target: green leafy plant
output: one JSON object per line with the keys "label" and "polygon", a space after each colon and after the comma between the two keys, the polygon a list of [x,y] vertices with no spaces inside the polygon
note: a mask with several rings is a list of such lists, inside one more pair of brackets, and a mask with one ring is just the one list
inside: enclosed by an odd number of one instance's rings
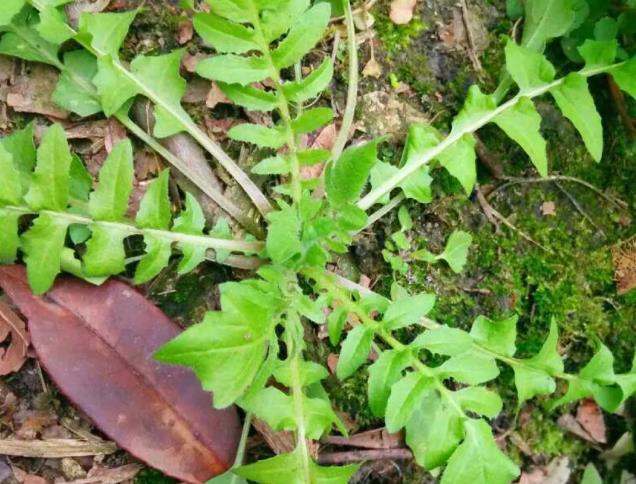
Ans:
{"label": "green leafy plant", "polygon": [[[413,294],[394,284],[390,299],[343,280],[326,269],[334,253],[347,253],[357,233],[406,198],[422,203],[432,201],[431,180],[437,166],[445,168],[470,194],[476,183],[474,132],[493,122],[524,149],[541,175],[548,174],[546,149],[533,99],[548,93],[577,128],[594,159],[600,160],[603,149],[603,127],[586,82],[589,77],[609,73],[626,92],[636,97],[636,59],[617,62],[617,40],[588,40],[579,48],[585,67],[557,79],[556,69],[541,52],[548,41],[566,33],[576,18],[570,2],[535,0],[527,3],[527,22],[521,46],[510,40],[506,47],[506,72],[497,91],[489,96],[473,85],[447,136],[427,125],[412,125],[399,166],[377,161],[378,140],[331,152],[303,147],[302,136],[320,129],[334,117],[330,108],[303,106],[321,94],[331,81],[334,66],[329,58],[312,65],[306,78],[300,68],[306,54],[321,40],[330,20],[330,4],[296,0],[213,0],[208,13],[197,13],[193,21],[198,34],[218,52],[198,64],[197,73],[215,81],[231,101],[247,109],[273,113],[274,125],[240,124],[228,132],[230,137],[271,151],[252,171],[277,177],[275,211],[252,190],[252,182],[228,163],[226,167],[266,215],[268,233],[264,243],[231,239],[222,224],[206,235],[201,211],[194,197],[186,195],[186,208],[173,223],[165,172],[149,187],[133,223],[125,217],[130,186],[132,147],[128,141],[117,146],[102,169],[95,191],[80,162],[72,156],[59,126],[49,127],[36,154],[28,129],[2,141],[0,176],[8,181],[0,197],[2,262],[12,262],[22,250],[34,292],[45,292],[62,266],[64,252],[70,254],[76,272],[85,277],[100,277],[122,271],[127,261],[123,241],[130,236],[142,236],[147,248],[135,271],[137,283],[153,278],[168,262],[174,245],[182,254],[180,271],[189,271],[213,251],[216,259],[228,263],[240,253],[259,253],[263,263],[253,278],[221,285],[221,310],[213,312],[156,352],[160,362],[191,366],[220,409],[234,403],[276,429],[295,433],[295,451],[232,469],[224,478],[269,483],[346,483],[359,466],[326,467],[316,464],[308,443],[335,429],[347,434],[322,384],[328,369],[307,358],[306,325],[326,326],[331,344],[342,344],[335,376],[344,381],[365,366],[372,350],[379,358],[369,366],[368,395],[372,413],[385,419],[390,432],[405,429],[406,441],[420,465],[431,470],[444,467],[441,483],[509,483],[519,475],[519,468],[498,448],[488,422],[502,411],[503,401],[487,384],[498,377],[502,363],[513,370],[519,406],[531,398],[553,396],[551,408],[589,396],[611,412],[636,391],[636,366],[627,374],[615,374],[611,351],[600,343],[594,357],[577,373],[566,373],[558,347],[557,323],[553,322],[541,351],[527,358],[516,354],[517,316],[498,322],[483,316],[475,319],[469,332],[428,319],[436,301],[433,294]],[[8,31],[0,42],[0,51],[41,63],[41,45],[23,44],[36,33],[55,45],[51,53],[56,60],[60,41],[75,39],[91,55],[92,69],[84,78],[100,103],[91,107],[125,120],[129,100],[140,93],[154,102],[157,138],[186,130],[223,163],[224,158],[185,113],[178,101],[185,87],[177,72],[179,53],[135,58],[128,69],[117,55],[135,13],[84,14],[77,32],[65,24],[58,2],[33,1],[40,14],[33,25],[34,11],[17,0],[11,0],[0,21]],[[456,273],[464,265],[471,236],[456,230],[439,256],[423,250],[416,257],[432,263],[444,259]],[[400,211],[401,231],[394,234],[393,243],[406,250],[410,218],[405,208]],[[325,163],[324,174],[317,180],[303,180],[300,168]],[[65,250],[68,228],[88,226],[72,248]],[[68,60],[54,64],[64,75],[72,72]],[[411,342],[403,339],[405,327],[419,330]],[[346,2],[347,25],[352,25],[352,11]],[[557,380],[568,386],[564,393],[557,392]],[[20,28],[30,33],[19,38]],[[381,205],[371,216],[366,211]]]}
{"label": "green leafy plant", "polygon": [[[58,69],[61,74],[52,99],[61,107],[81,116],[89,116],[103,111],[106,116],[114,116],[133,133],[185,175],[224,210],[250,231],[257,232],[254,221],[230,200],[204,182],[200,172],[194,167],[175,156],[130,119],[128,114],[133,98],[140,94],[153,102],[155,119],[154,135],[160,139],[182,131],[187,132],[229,172],[252,200],[259,211],[264,214],[271,210],[270,203],[254,183],[223,150],[199,128],[181,106],[180,100],[185,93],[186,83],[179,73],[182,50],[159,56],[139,56],[127,67],[119,59],[119,50],[138,11],[122,13],[83,13],[78,31],[67,23],[63,9],[64,2],[52,2],[45,0],[9,0],[0,17],[0,32],[6,32],[0,40],[0,53],[50,65]],[[61,45],[71,39],[83,48],[79,50],[65,51],[60,61]]]}
{"label": "green leafy plant", "polygon": [[[62,268],[87,278],[98,278],[123,272],[127,261],[124,241],[130,237],[142,236],[146,249],[135,271],[135,282],[140,284],[149,281],[168,265],[173,246],[183,253],[183,258],[179,266],[179,273],[189,272],[209,256],[223,263],[235,251],[252,253],[262,251],[262,243],[256,242],[227,240],[230,234],[219,224],[210,236],[204,233],[205,221],[200,205],[192,195],[186,194],[185,210],[173,221],[168,185],[169,171],[165,171],[148,186],[134,220],[127,218],[129,200],[133,187],[133,150],[130,141],[120,142],[112,151],[101,169],[97,188],[91,192],[92,180],[81,161],[71,153],[62,126],[53,124],[44,134],[37,153],[33,143],[31,126],[4,139],[0,145],[0,174],[5,185],[0,196],[0,221],[3,227],[0,249],[0,261],[5,264],[15,262],[19,248],[23,251],[30,283],[35,293],[41,294],[47,291]],[[81,264],[76,260],[73,250],[65,248],[68,230],[74,228],[77,242],[85,243]],[[30,217],[30,228],[19,236],[21,221]],[[78,228],[88,229],[84,237]]]}

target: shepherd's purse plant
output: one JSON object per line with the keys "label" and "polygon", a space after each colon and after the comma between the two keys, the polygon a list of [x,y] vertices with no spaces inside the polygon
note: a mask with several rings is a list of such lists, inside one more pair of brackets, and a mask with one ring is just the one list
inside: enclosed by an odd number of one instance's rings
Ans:
{"label": "shepherd's purse plant", "polygon": [[[590,396],[603,408],[612,412],[636,391],[636,364],[630,373],[615,374],[611,351],[599,342],[596,354],[578,373],[567,372],[558,345],[558,321],[553,321],[540,352],[526,359],[516,355],[517,315],[498,321],[481,315],[467,332],[428,319],[437,298],[432,294],[412,294],[395,283],[388,298],[340,278],[327,269],[333,254],[347,253],[357,233],[376,218],[368,213],[400,197],[430,204],[433,169],[441,165],[470,193],[476,184],[474,132],[493,122],[525,150],[541,175],[549,173],[546,149],[533,99],[548,94],[577,129],[594,159],[601,161],[604,131],[586,80],[592,76],[611,75],[623,90],[636,98],[636,59],[618,59],[618,41],[589,40],[579,49],[585,66],[561,78],[542,52],[546,42],[565,33],[575,19],[570,1],[529,0],[522,44],[509,40],[506,46],[506,74],[495,96],[473,87],[446,135],[427,125],[412,125],[399,166],[377,162],[378,139],[348,148],[342,154],[304,147],[302,138],[333,121],[330,107],[305,107],[329,86],[335,69],[330,58],[308,63],[305,57],[323,37],[331,19],[329,3],[310,4],[309,0],[209,0],[210,12],[194,15],[195,30],[218,53],[198,63],[197,74],[215,81],[230,100],[247,110],[273,113],[274,126],[244,123],[231,129],[229,137],[271,151],[252,171],[275,178],[274,203],[267,200],[246,175],[231,164],[192,121],[180,104],[186,82],[177,75],[181,51],[155,57],[139,56],[127,67],[118,54],[136,12],[84,14],[76,31],[65,22],[60,1],[32,0],[32,6],[12,0],[0,15],[6,33],[0,41],[0,52],[54,65],[62,71],[61,83],[79,73],[85,86],[59,85],[55,100],[68,107],[73,94],[92,92],[80,114],[104,113],[126,119],[131,98],[141,94],[155,103],[156,138],[186,131],[196,138],[235,177],[267,219],[266,240],[233,240],[226,223],[220,222],[209,230],[195,197],[186,194],[184,210],[173,220],[166,170],[150,185],[136,214],[127,213],[133,178],[131,142],[118,144],[102,167],[95,188],[81,161],[71,153],[60,125],[48,127],[36,152],[30,126],[0,143],[0,262],[11,263],[22,253],[34,292],[45,293],[62,269],[93,280],[122,272],[127,263],[136,262],[135,283],[147,282],[168,265],[174,249],[182,254],[178,271],[186,273],[207,258],[235,265],[258,255],[263,264],[252,278],[221,285],[221,307],[156,352],[160,362],[191,366],[219,409],[235,403],[276,430],[294,432],[295,451],[233,469],[223,479],[269,483],[347,483],[359,466],[324,467],[316,462],[310,443],[334,430],[347,434],[322,384],[328,369],[306,357],[308,325],[326,326],[331,344],[341,347],[335,376],[343,381],[362,369],[372,351],[378,357],[368,368],[368,401],[373,414],[384,418],[390,433],[402,430],[418,464],[429,470],[442,469],[441,484],[505,484],[519,477],[519,468],[497,445],[488,422],[501,412],[504,402],[488,383],[498,378],[501,364],[513,369],[518,409],[525,401],[542,396],[552,408]],[[460,271],[471,236],[459,231],[439,257],[422,250],[420,257],[432,263],[443,258]],[[59,45],[72,39],[84,48],[59,60]],[[303,179],[302,167],[326,164],[321,178]],[[420,329],[413,341],[402,341],[395,332],[408,327]],[[146,244],[142,258],[130,256],[136,240]],[[351,7],[346,3],[347,23],[351,23]]]}

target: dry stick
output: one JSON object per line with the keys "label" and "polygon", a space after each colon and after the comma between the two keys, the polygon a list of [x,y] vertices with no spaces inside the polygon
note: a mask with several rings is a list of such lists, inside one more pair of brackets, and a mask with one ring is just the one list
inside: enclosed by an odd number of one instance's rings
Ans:
{"label": "dry stick", "polygon": [[409,449],[403,448],[398,449],[366,450],[342,452],[320,454],[317,459],[319,464],[326,465],[340,465],[365,461],[384,460],[408,460],[413,459],[413,454]]}
{"label": "dry stick", "polygon": [[515,226],[504,216],[489,204],[479,187],[477,187],[476,192],[477,198],[482,208],[491,222],[492,222],[493,218],[496,219],[512,230],[518,233],[524,239],[546,252],[551,253],[551,251],[533,239]]}
{"label": "dry stick", "polygon": [[629,113],[626,102],[625,96],[620,88],[612,77],[608,75],[608,83],[610,92],[620,117],[628,132],[631,139],[636,139],[636,122]]}
{"label": "dry stick", "polygon": [[604,238],[606,238],[606,235],[602,228],[596,224],[592,218],[586,213],[573,195],[569,192],[558,182],[554,182],[556,187],[566,196],[575,208],[583,217],[586,220],[595,228],[601,233]]}
{"label": "dry stick", "polygon": [[489,199],[496,193],[512,186],[519,184],[526,184],[565,181],[579,184],[591,190],[610,203],[621,209],[627,208],[628,204],[620,199],[608,196],[603,191],[586,181],[575,177],[562,175],[554,175],[542,178],[527,178],[505,177],[504,179],[506,182],[493,190],[488,196]]}
{"label": "dry stick", "polygon": [[98,442],[88,442],[71,439],[53,439],[45,441],[41,440],[32,441],[14,440],[0,440],[0,455],[35,458],[59,458],[101,455],[102,454],[106,455],[114,453],[118,449],[114,443],[104,441]]}
{"label": "dry stick", "polygon": [[467,38],[469,46],[468,53],[474,68],[480,75],[483,71],[483,67],[476,52],[476,47],[474,39],[474,36],[470,22],[469,12],[466,0],[461,0],[460,2],[462,14],[462,18],[465,29],[467,34]]}
{"label": "dry stick", "polygon": [[358,55],[356,41],[355,27],[351,5],[349,0],[345,0],[345,14],[348,38],[347,41],[349,57],[349,81],[346,105],[340,130],[332,151],[332,159],[335,164],[340,157],[348,140],[350,129],[353,123],[357,102],[359,75]]}
{"label": "dry stick", "polygon": [[481,162],[495,180],[501,180],[505,175],[502,167],[497,158],[483,142],[479,136],[476,133],[474,136],[476,140],[476,152]]}

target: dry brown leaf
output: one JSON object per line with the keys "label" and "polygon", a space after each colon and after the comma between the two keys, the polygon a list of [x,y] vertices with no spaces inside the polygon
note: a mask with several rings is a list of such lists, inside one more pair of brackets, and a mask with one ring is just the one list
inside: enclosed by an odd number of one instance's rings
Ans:
{"label": "dry brown leaf", "polygon": [[327,365],[331,373],[334,374],[336,373],[336,368],[339,360],[339,356],[334,353],[332,353],[328,355],[327,361]]}
{"label": "dry brown leaf", "polygon": [[587,433],[593,438],[596,443],[607,443],[606,432],[606,427],[603,412],[593,399],[585,399],[578,406],[576,418],[578,422]]}
{"label": "dry brown leaf", "polygon": [[596,443],[596,440],[588,432],[577,420],[573,415],[569,414],[565,414],[558,418],[558,423],[560,427],[571,433],[576,436],[588,442]]}
{"label": "dry brown leaf", "polygon": [[142,466],[135,464],[129,464],[116,468],[112,468],[97,466],[93,467],[88,473],[86,478],[73,481],[66,484],[117,484],[134,478],[142,468]]}
{"label": "dry brown leaf", "polygon": [[558,457],[552,461],[544,468],[537,468],[529,472],[524,472],[519,479],[518,484],[567,484],[571,475],[570,462],[569,458],[565,457]]}
{"label": "dry brown leaf", "polygon": [[618,294],[622,295],[636,287],[636,238],[616,248],[612,251],[617,289]]}
{"label": "dry brown leaf", "polygon": [[401,25],[409,23],[413,18],[416,4],[416,0],[394,0],[391,2],[390,17],[391,21],[397,25]]}
{"label": "dry brown leaf", "polygon": [[210,82],[206,80],[199,78],[194,78],[188,83],[186,92],[182,99],[183,103],[193,104],[197,104],[205,102],[208,96],[210,89]]}
{"label": "dry brown leaf", "polygon": [[184,68],[187,72],[191,73],[195,72],[197,64],[207,55],[198,53],[193,55],[188,53],[185,53],[182,59],[182,64]]}
{"label": "dry brown leaf", "polygon": [[39,410],[21,410],[15,414],[14,420],[17,427],[15,434],[19,439],[28,440],[36,439],[46,428],[57,424],[57,415],[51,411]]}
{"label": "dry brown leaf", "polygon": [[375,58],[372,57],[363,69],[362,73],[364,77],[372,77],[377,79],[381,77],[382,73],[382,68]]}
{"label": "dry brown leaf", "polygon": [[11,107],[18,112],[35,113],[60,119],[64,119],[68,118],[70,113],[60,108],[52,102],[51,98],[58,81],[59,74],[54,68],[41,64],[33,64],[29,66],[29,72],[26,72],[16,78],[16,82],[10,89],[7,95],[7,105]]}
{"label": "dry brown leaf", "polygon": [[220,89],[217,84],[213,82],[211,87],[207,95],[206,102],[206,106],[211,109],[214,109],[218,104],[223,103],[231,103],[231,102]]}
{"label": "dry brown leaf", "polygon": [[161,171],[162,165],[156,153],[147,149],[146,149],[135,152],[134,163],[135,177],[138,182],[145,181],[157,174]]}
{"label": "dry brown leaf", "polygon": [[0,301],[0,342],[9,342],[6,348],[0,347],[0,376],[8,375],[20,369],[24,363],[27,357],[27,352],[29,345],[29,340],[24,321],[15,314],[8,305]]}
{"label": "dry brown leaf", "polygon": [[267,423],[259,419],[255,418],[252,421],[252,425],[265,441],[274,453],[281,454],[292,452],[295,447],[295,440],[293,434],[290,432],[274,432]]}
{"label": "dry brown leaf", "polygon": [[181,45],[185,44],[192,40],[194,31],[193,30],[193,23],[189,18],[180,22],[178,26],[177,37],[177,42]]}
{"label": "dry brown leaf", "polygon": [[81,14],[85,12],[90,13],[99,13],[108,7],[111,0],[102,0],[90,1],[85,0],[81,1],[77,1],[73,2],[66,7],[66,12],[70,22],[75,27],[77,27]]}
{"label": "dry brown leaf", "polygon": [[554,202],[550,201],[545,201],[541,206],[541,211],[542,215],[547,216],[556,216],[556,205]]}
{"label": "dry brown leaf", "polygon": [[107,152],[110,153],[115,146],[121,141],[127,138],[127,133],[126,128],[115,119],[109,117],[105,132],[105,137],[104,141],[105,147]]}
{"label": "dry brown leaf", "polygon": [[87,474],[78,461],[70,457],[66,457],[61,459],[60,465],[60,469],[64,475],[66,479],[75,480],[85,478]]}

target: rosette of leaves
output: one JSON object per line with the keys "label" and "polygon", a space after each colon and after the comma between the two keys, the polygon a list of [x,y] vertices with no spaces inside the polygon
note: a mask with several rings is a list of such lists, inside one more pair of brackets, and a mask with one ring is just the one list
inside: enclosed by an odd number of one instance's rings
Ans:
{"label": "rosette of leaves", "polygon": [[[129,199],[133,188],[133,151],[131,141],[125,140],[116,145],[102,166],[96,188],[91,191],[92,180],[80,159],[70,152],[63,128],[56,124],[47,129],[37,150],[34,145],[32,125],[0,141],[0,178],[4,181],[0,196],[0,263],[13,263],[19,251],[23,252],[30,284],[35,293],[42,294],[48,290],[62,269],[86,278],[101,278],[123,272],[128,261],[124,241],[130,237],[142,236],[146,249],[135,270],[135,282],[140,284],[149,281],[168,265],[174,247],[184,254],[178,269],[181,273],[189,272],[209,256],[222,263],[233,252],[259,252],[262,244],[256,242],[232,241],[227,225],[219,224],[209,237],[205,232],[205,220],[200,206],[192,195],[186,194],[185,209],[174,222],[168,192],[169,171],[165,170],[157,179],[151,182],[141,201],[133,221],[128,218]],[[67,248],[67,235],[81,248],[81,261],[76,258],[74,250]]]}

